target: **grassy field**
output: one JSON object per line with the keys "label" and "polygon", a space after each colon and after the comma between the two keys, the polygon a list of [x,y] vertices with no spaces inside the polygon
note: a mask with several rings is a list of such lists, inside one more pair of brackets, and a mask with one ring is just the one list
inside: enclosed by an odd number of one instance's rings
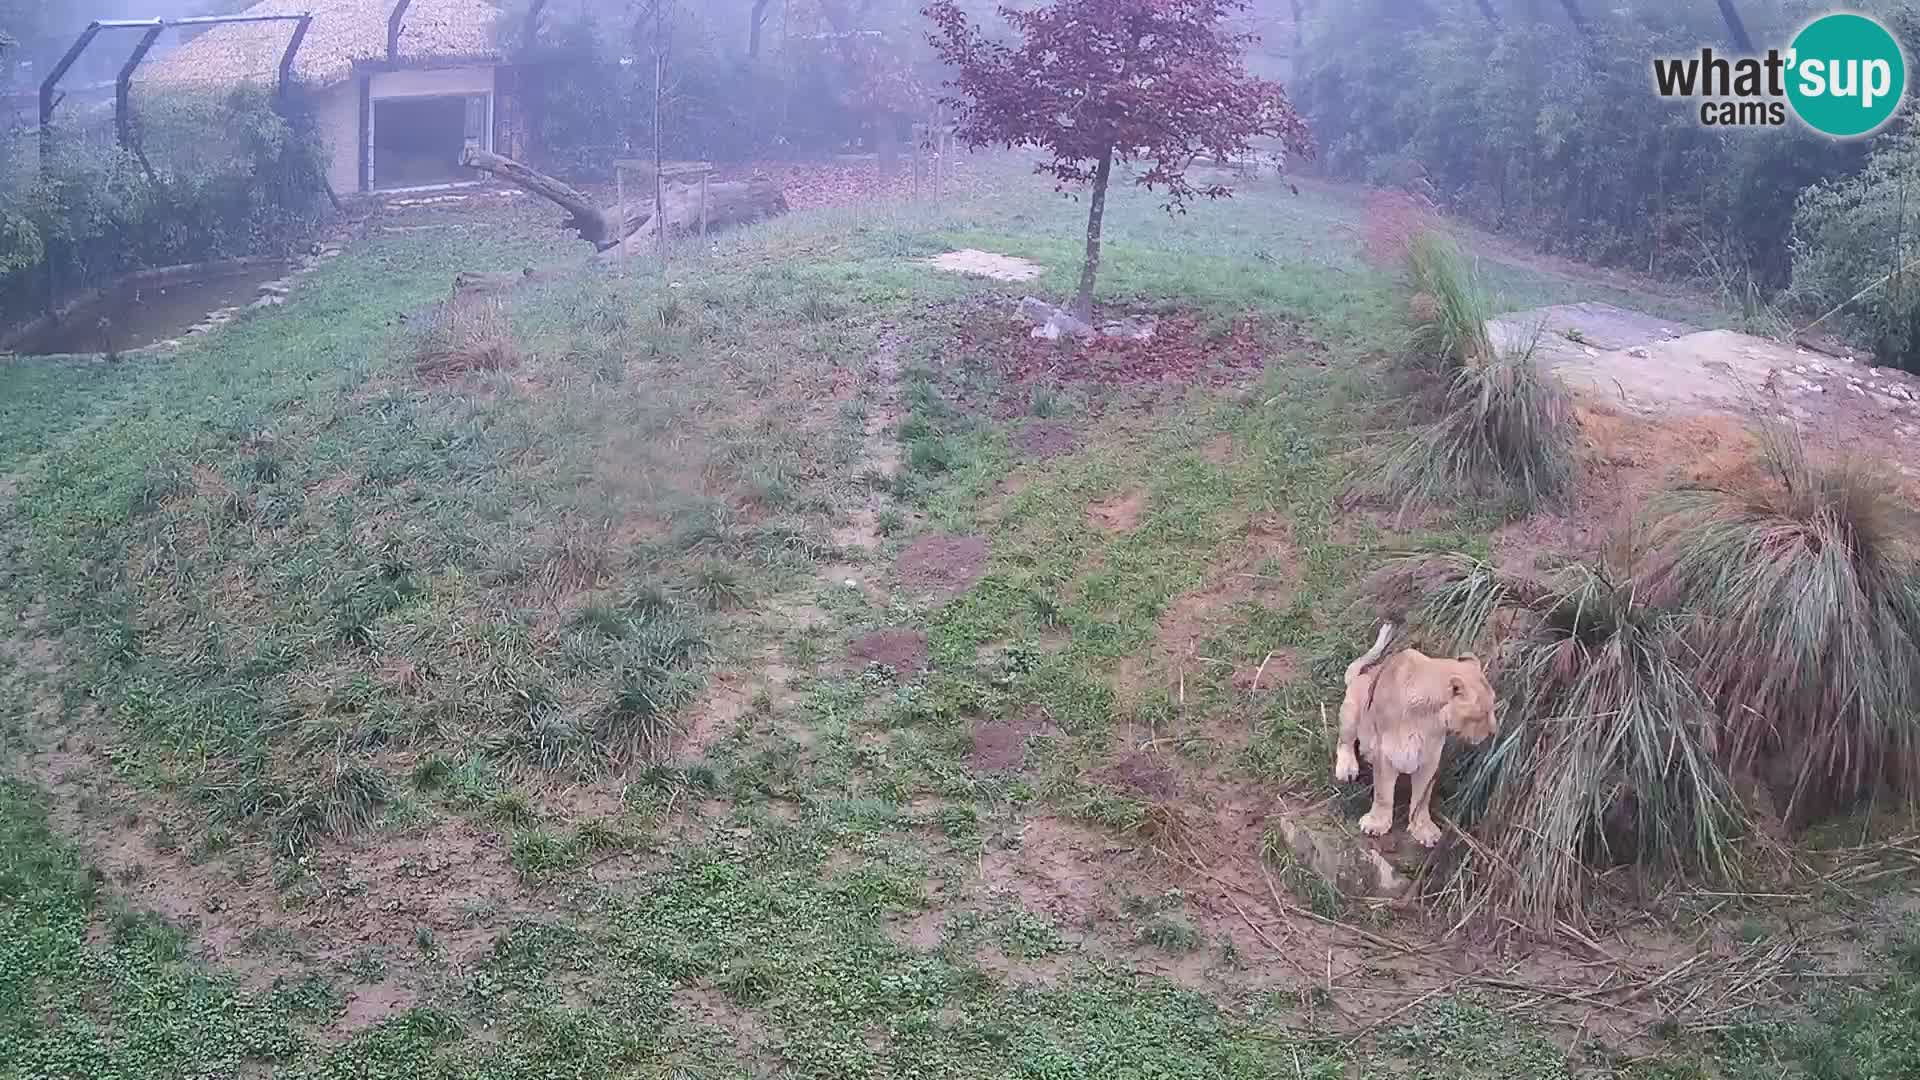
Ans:
{"label": "grassy field", "polygon": [[[1037,181],[982,165],[972,195],[945,203],[813,211],[719,238],[710,252],[616,276],[564,272],[585,253],[524,204],[369,232],[302,283],[287,305],[249,316],[163,361],[0,363],[0,726],[14,777],[0,788],[0,1076],[1572,1077],[1899,1077],[1920,1071],[1920,952],[1903,874],[1876,874],[1780,898],[1681,896],[1608,936],[1647,981],[1704,947],[1778,956],[1769,1010],[1744,1008],[1745,993],[1676,977],[1624,1002],[1569,996],[1581,958],[1547,969],[1510,947],[1447,936],[1412,908],[1344,900],[1290,862],[1271,822],[1357,805],[1328,782],[1325,709],[1372,626],[1350,589],[1391,550],[1488,552],[1497,509],[1469,507],[1406,530],[1346,499],[1347,477],[1396,427],[1405,288],[1358,256],[1367,211],[1343,192],[1266,183],[1173,220],[1133,193],[1111,205],[1102,302],[1162,317],[1155,347],[1105,368],[1069,367],[1011,323],[1012,297],[1071,290],[1084,217]],[[413,365],[453,270],[562,269],[499,300],[518,362],[496,371],[426,378]],[[1489,258],[1503,308],[1603,297],[1714,323],[1713,311]],[[964,246],[1031,258],[1046,270],[1030,287],[945,274],[919,260]]]}

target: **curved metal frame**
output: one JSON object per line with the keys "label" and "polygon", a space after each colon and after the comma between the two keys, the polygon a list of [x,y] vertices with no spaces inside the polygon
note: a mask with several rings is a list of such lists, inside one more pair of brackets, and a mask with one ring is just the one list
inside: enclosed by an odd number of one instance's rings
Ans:
{"label": "curved metal frame", "polygon": [[[292,64],[312,21],[312,12],[282,14],[203,16],[163,19],[96,20],[88,24],[42,82],[39,91],[39,151],[42,172],[51,154],[53,113],[63,95],[56,95],[58,84],[102,30],[143,30],[143,34],[116,79],[115,116],[116,135],[121,146],[130,146],[131,138],[128,110],[133,75],[159,37],[168,28],[186,28],[236,23],[292,22],[296,25],[277,68],[277,94],[284,101],[290,85]],[[406,8],[404,1],[396,9],[396,16]]]}

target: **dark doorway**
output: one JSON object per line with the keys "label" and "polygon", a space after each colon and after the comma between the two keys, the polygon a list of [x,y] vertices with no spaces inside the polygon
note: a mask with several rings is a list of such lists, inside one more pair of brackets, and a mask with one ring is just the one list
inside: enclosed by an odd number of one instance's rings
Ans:
{"label": "dark doorway", "polygon": [[466,96],[385,98],[374,102],[372,187],[379,190],[439,185],[473,179],[471,173],[458,164],[467,135],[469,100]]}

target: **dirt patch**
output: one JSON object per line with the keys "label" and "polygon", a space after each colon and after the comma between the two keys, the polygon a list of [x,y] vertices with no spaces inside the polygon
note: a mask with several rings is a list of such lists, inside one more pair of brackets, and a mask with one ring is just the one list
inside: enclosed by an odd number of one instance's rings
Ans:
{"label": "dirt patch", "polygon": [[200,861],[176,838],[193,835],[199,819],[163,793],[134,789],[113,772],[108,745],[62,728],[56,711],[39,714],[38,746],[18,759],[24,775],[48,792],[51,824],[57,832],[74,840],[129,906],[152,911],[186,931],[206,961],[221,965],[249,988],[264,988],[280,977],[296,978],[302,970],[328,970],[369,954],[386,958],[389,975],[380,983],[356,990],[325,1037],[347,1037],[410,1006],[437,976],[410,963],[424,934],[432,938],[438,959],[457,967],[479,958],[511,922],[533,908],[532,898],[513,872],[500,838],[457,820],[436,821],[401,833],[376,833],[322,842],[306,855],[294,896],[277,887],[264,846],[252,840]]}
{"label": "dirt patch", "polygon": [[742,1007],[718,991],[707,987],[683,987],[673,994],[673,1004],[676,1011],[689,1019],[716,1028],[727,1035],[733,1046],[749,1060],[760,1064],[769,1075],[778,1061],[779,1036],[773,1032],[751,1011]]}
{"label": "dirt patch", "polygon": [[1425,231],[1446,231],[1445,225],[1431,202],[1424,197],[1400,191],[1381,190],[1369,193],[1366,202],[1366,226],[1362,241],[1362,251],[1367,260],[1376,266],[1396,271],[1404,268],[1413,238]]}
{"label": "dirt patch", "polygon": [[1152,799],[1171,799],[1180,792],[1180,780],[1176,771],[1155,755],[1144,750],[1127,754],[1100,772],[1101,779],[1118,787]]}
{"label": "dirt patch", "polygon": [[1274,651],[1257,664],[1237,669],[1231,679],[1231,685],[1236,689],[1251,693],[1268,691],[1292,681],[1299,675],[1298,659],[1293,649],[1279,649]]}
{"label": "dirt patch", "polygon": [[1137,528],[1141,517],[1147,508],[1148,492],[1144,489],[1134,489],[1088,507],[1086,513],[1088,524],[1092,527],[1115,533],[1128,533]]}
{"label": "dirt patch", "polygon": [[709,684],[704,693],[686,711],[682,729],[675,742],[674,755],[677,760],[691,762],[701,759],[709,747],[734,729],[748,710],[754,694],[754,685],[751,679],[732,673],[717,675]]}
{"label": "dirt patch", "polygon": [[1151,685],[1177,686],[1185,671],[1205,661],[1196,654],[1195,646],[1229,621],[1232,607],[1244,602],[1259,602],[1270,606],[1280,604],[1296,574],[1293,566],[1296,556],[1287,524],[1278,518],[1262,518],[1248,524],[1238,542],[1229,545],[1224,556],[1209,567],[1203,584],[1170,600],[1157,622],[1155,643],[1146,652],[1123,659],[1115,683],[1123,699],[1138,700]]}
{"label": "dirt patch", "polygon": [[887,628],[867,634],[856,640],[850,648],[849,655],[858,662],[879,664],[904,674],[919,674],[929,670],[927,639],[923,632],[907,628]]}
{"label": "dirt patch", "polygon": [[984,572],[989,548],[986,537],[973,535],[932,534],[918,539],[902,552],[896,562],[896,570],[902,584],[911,590],[932,594],[955,594],[971,586]]}
{"label": "dirt patch", "polygon": [[[1024,388],[1035,385],[1088,384],[1121,388],[1148,388],[1199,384],[1219,386],[1240,385],[1258,377],[1270,354],[1297,352],[1312,344],[1292,326],[1266,318],[1244,317],[1223,328],[1206,324],[1197,316],[1186,312],[1159,318],[1153,337],[1143,340],[1104,336],[1084,343],[1064,338],[1057,342],[1031,338],[1028,325],[1009,312],[983,308],[960,322],[955,335],[960,352],[1022,390],[1003,403],[1010,408],[1028,397]],[[1121,317],[1126,312],[1097,313],[1095,323]]]}
{"label": "dirt patch", "polygon": [[989,890],[1011,893],[1027,910],[1044,913],[1069,924],[1081,925],[1102,913],[1107,907],[1105,896],[1110,884],[1118,880],[1112,857],[1129,852],[1131,848],[1095,830],[1044,815],[1023,821],[1014,846],[984,850],[978,864]]}
{"label": "dirt patch", "polygon": [[922,913],[907,919],[889,921],[884,928],[888,937],[903,947],[920,952],[929,952],[938,948],[944,939],[946,916],[944,911],[936,910]]}
{"label": "dirt patch", "polygon": [[420,994],[416,989],[395,980],[388,979],[369,986],[354,988],[347,997],[343,1014],[335,1021],[334,1027],[342,1034],[356,1033],[378,1025],[411,1008],[419,1002]]}
{"label": "dirt patch", "polygon": [[1012,443],[1024,460],[1043,461],[1065,456],[1076,451],[1080,443],[1079,435],[1071,425],[1053,421],[1033,421],[1023,425],[1013,434]]}
{"label": "dirt patch", "polygon": [[716,675],[700,698],[687,710],[683,726],[674,746],[674,760],[685,762],[699,761],[712,745],[732,733],[753,708],[755,701],[763,695],[776,706],[791,702],[795,696],[788,686],[795,675],[794,669],[774,659],[775,648],[769,645],[747,671],[722,672]]}
{"label": "dirt patch", "polygon": [[1580,480],[1572,505],[1565,513],[1539,513],[1496,529],[1492,544],[1495,563],[1503,570],[1524,576],[1540,576],[1566,560],[1596,557],[1625,535],[1645,516],[1648,501],[1660,492],[1678,485],[1759,483],[1761,476],[1751,429],[1742,420],[1722,415],[1644,417],[1611,407],[1583,405],[1575,408],[1581,431],[1577,452]]}
{"label": "dirt patch", "polygon": [[969,758],[970,765],[977,772],[1015,771],[1023,766],[1029,737],[1052,731],[1052,725],[1040,709],[1034,706],[1011,718],[977,724],[973,731],[973,748]]}
{"label": "dirt patch", "polygon": [[1232,435],[1228,433],[1221,433],[1209,438],[1199,449],[1200,458],[1215,466],[1225,466],[1234,462],[1239,454]]}
{"label": "dirt patch", "polygon": [[973,958],[974,966],[1004,982],[1017,986],[1051,988],[1059,986],[1071,974],[1072,966],[1070,956],[1059,954],[1036,957],[1016,957],[1007,955],[1002,949],[991,945],[983,945],[976,950]]}
{"label": "dirt patch", "polygon": [[1032,280],[1044,274],[1044,267],[1028,259],[981,251],[976,249],[961,249],[925,260],[926,265],[942,270],[1012,282],[1022,282]]}

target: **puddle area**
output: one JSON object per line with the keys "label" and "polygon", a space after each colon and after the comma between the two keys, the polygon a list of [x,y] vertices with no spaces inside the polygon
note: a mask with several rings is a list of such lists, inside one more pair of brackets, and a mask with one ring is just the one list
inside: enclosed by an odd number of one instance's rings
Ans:
{"label": "puddle area", "polygon": [[284,277],[292,265],[287,262],[272,262],[231,269],[194,280],[168,283],[125,283],[74,309],[56,324],[42,328],[14,344],[14,352],[25,355],[84,354],[130,351],[185,336],[192,328],[203,323],[212,312],[245,307],[261,296],[261,287]]}

